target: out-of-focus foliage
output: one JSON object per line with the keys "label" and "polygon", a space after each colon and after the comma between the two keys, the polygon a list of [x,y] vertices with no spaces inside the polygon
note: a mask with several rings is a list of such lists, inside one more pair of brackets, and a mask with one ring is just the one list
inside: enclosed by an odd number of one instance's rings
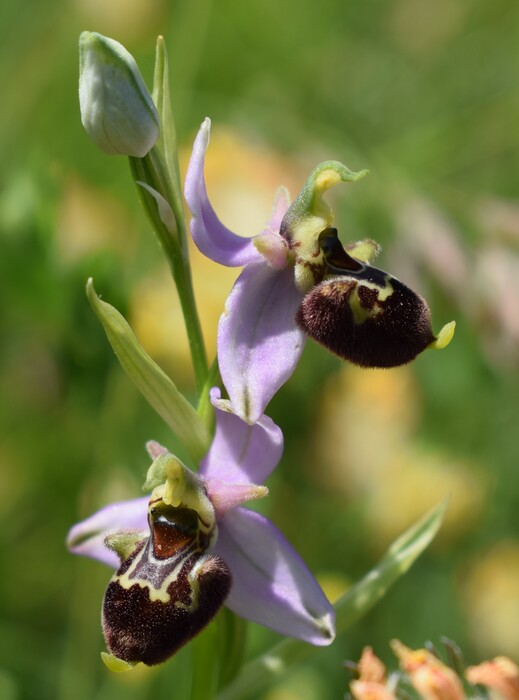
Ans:
{"label": "out-of-focus foliage", "polygon": [[[444,634],[459,641],[470,661],[501,652],[517,658],[519,646],[519,441],[517,431],[519,408],[519,210],[517,50],[518,13],[514,0],[393,0],[293,2],[223,0],[183,2],[160,0],[77,0],[16,3],[8,0],[0,5],[2,108],[0,112],[0,320],[1,460],[0,696],[6,700],[88,700],[145,698],[186,688],[189,647],[163,669],[111,676],[98,660],[102,642],[98,621],[101,597],[110,572],[93,562],[73,559],[62,544],[69,525],[108,501],[137,495],[148,465],[143,445],[151,437],[175,449],[167,430],[123,375],[84,296],[84,283],[92,274],[98,291],[130,318],[144,346],[188,392],[192,382],[174,289],[138,204],[124,159],[101,156],[81,129],[77,96],[77,37],[83,28],[111,35],[134,53],[150,85],[155,35],[164,33],[169,49],[179,137],[187,152],[194,132],[206,114],[213,118],[214,134],[208,158],[208,184],[217,209],[230,227],[249,235],[262,229],[276,186],[286,184],[294,194],[317,161],[336,157],[354,169],[371,168],[371,178],[333,194],[342,240],[373,236],[385,246],[380,264],[428,295],[436,328],[455,317],[458,322],[456,339],[443,353],[428,352],[411,367],[392,372],[360,372],[344,366],[310,342],[295,376],[268,409],[286,433],[286,453],[264,506],[335,596],[373,564],[395,534],[446,494],[451,498],[448,520],[435,546],[367,618],[264,698],[342,698],[347,683],[340,662],[357,657],[366,643],[384,651],[393,636],[414,647]],[[215,324],[234,277],[194,255],[194,275],[209,344],[214,349]],[[274,636],[258,627],[249,638],[248,654],[264,649]]]}

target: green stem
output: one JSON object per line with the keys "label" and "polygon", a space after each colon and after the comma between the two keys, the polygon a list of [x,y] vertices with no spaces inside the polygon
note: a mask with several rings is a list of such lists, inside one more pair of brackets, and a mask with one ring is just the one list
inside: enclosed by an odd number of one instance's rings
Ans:
{"label": "green stem", "polygon": [[214,409],[211,403],[209,392],[212,387],[222,387],[222,382],[219,370],[218,359],[216,356],[208,372],[204,388],[199,397],[197,412],[201,420],[203,421],[211,435],[214,434],[215,424],[215,416]]}
{"label": "green stem", "polygon": [[217,652],[218,648],[218,631],[216,622],[213,622],[200,634],[196,638],[192,643],[192,683],[190,696],[190,700],[213,700],[216,694],[220,669],[220,659]]}
{"label": "green stem", "polygon": [[239,617],[227,608],[223,608],[216,619],[219,633],[220,676],[218,686],[219,689],[224,688],[230,684],[235,678],[239,672],[243,664],[246,645],[247,627],[247,623],[243,618]]}
{"label": "green stem", "polygon": [[185,235],[186,227],[184,213],[174,206],[176,199],[171,189],[169,179],[165,175],[165,169],[161,154],[154,148],[143,158],[129,157],[131,172],[136,182],[142,181],[157,191],[172,207],[178,232],[170,232],[157,215],[157,206],[153,197],[142,187],[138,187],[139,195],[168,261],[174,278],[185,322],[193,363],[197,392],[199,397],[203,391],[208,371],[206,352],[197,310],[188,256],[184,252],[179,242],[179,231],[183,230]]}

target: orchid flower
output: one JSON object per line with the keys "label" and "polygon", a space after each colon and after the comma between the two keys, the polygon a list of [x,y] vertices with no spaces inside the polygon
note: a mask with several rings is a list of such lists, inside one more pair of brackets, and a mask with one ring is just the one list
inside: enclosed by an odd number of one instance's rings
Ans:
{"label": "orchid flower", "polygon": [[153,461],[145,487],[153,490],[151,498],[140,498],[107,506],[71,529],[67,541],[72,552],[93,558],[118,569],[108,587],[104,605],[104,630],[112,665],[120,660],[131,665],[141,661],[150,665],[164,660],[208,623],[223,602],[236,614],[290,636],[318,645],[327,645],[333,641],[335,633],[333,608],[303,561],[271,521],[240,504],[267,494],[267,488],[262,485],[280,460],[283,448],[283,437],[280,428],[265,414],[251,427],[233,413],[230,402],[220,398],[220,389],[213,388],[210,395],[216,414],[216,433],[196,475],[154,441],[147,445]]}
{"label": "orchid flower", "polygon": [[229,296],[218,328],[218,353],[220,372],[234,411],[244,420],[252,424],[258,419],[275,393],[294,372],[308,334],[340,357],[365,367],[393,367],[408,362],[427,347],[444,348],[453,336],[454,324],[447,324],[436,338],[431,329],[430,312],[425,301],[396,278],[368,264],[380,249],[371,239],[343,246],[333,225],[333,213],[322,197],[325,192],[338,182],[354,182],[362,178],[368,171],[353,172],[337,161],[326,161],[315,168],[296,200],[291,205],[286,190],[278,190],[271,218],[264,230],[256,236],[245,238],[232,233],[219,220],[208,198],[204,177],[205,154],[209,143],[210,120],[206,119],[198,132],[185,181],[185,197],[192,214],[191,231],[195,243],[202,253],[216,262],[228,266],[244,266]]}

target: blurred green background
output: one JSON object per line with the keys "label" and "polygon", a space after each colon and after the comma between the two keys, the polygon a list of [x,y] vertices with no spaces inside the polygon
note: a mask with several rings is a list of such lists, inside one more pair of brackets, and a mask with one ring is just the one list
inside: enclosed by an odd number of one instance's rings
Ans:
{"label": "blurred green background", "polygon": [[[453,344],[441,353],[427,352],[411,367],[388,372],[362,372],[348,368],[309,341],[298,371],[267,410],[286,432],[286,456],[270,483],[269,515],[294,543],[332,597],[371,567],[394,537],[440,499],[450,495],[449,514],[439,539],[381,604],[337,642],[260,697],[270,700],[342,698],[348,682],[342,661],[357,658],[366,643],[389,661],[388,641],[396,636],[412,647],[445,635],[459,642],[470,662],[504,652],[519,661],[519,410],[519,329],[518,8],[514,0],[387,0],[298,2],[265,0],[110,0],[4,0],[0,7],[2,108],[0,112],[0,385],[1,389],[0,482],[0,699],[5,700],[75,700],[166,697],[181,699],[188,684],[190,646],[161,669],[115,677],[101,665],[100,601],[110,572],[99,564],[70,556],[63,545],[67,530],[75,522],[111,500],[137,496],[148,465],[143,445],[150,437],[172,446],[167,430],[123,375],[83,295],[86,278],[92,274],[99,292],[131,319],[142,342],[187,393],[193,390],[175,292],[137,199],[125,159],[102,156],[81,129],[77,97],[77,37],[84,28],[116,37],[135,55],[150,85],[156,34],[164,34],[169,50],[178,134],[186,152],[203,117],[213,117],[213,138],[208,159],[208,188],[225,224],[244,234],[258,233],[267,219],[276,186],[286,183],[295,196],[313,165],[330,157],[372,172],[370,178],[332,193],[342,240],[373,237],[385,246],[379,263],[428,296],[436,329],[454,317],[459,325]],[[194,256],[195,280],[209,344],[234,275]],[[255,655],[277,637],[256,626],[252,628],[246,654]]]}

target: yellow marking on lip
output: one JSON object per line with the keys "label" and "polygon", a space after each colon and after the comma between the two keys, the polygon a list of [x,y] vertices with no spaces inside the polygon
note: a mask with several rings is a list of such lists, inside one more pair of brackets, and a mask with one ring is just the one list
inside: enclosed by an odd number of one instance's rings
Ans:
{"label": "yellow marking on lip", "polygon": [[[368,281],[363,280],[357,284],[348,298],[348,302],[353,315],[353,319],[355,324],[359,325],[365,322],[366,320],[371,319],[383,312],[383,307],[379,305],[386,301],[393,294],[394,290],[390,280],[390,275],[386,275],[384,287]],[[359,296],[358,290],[360,284],[377,292],[377,298],[373,309],[368,310],[363,307]]]}
{"label": "yellow marking on lip", "polygon": [[[111,580],[117,582],[123,588],[127,590],[136,584],[143,589],[148,589],[151,603],[158,600],[164,603],[170,602],[171,597],[168,591],[169,586],[177,580],[185,561],[185,557],[181,558],[178,564],[172,571],[162,582],[160,588],[154,587],[151,582],[145,579],[136,577],[132,578],[131,577],[140,561],[140,556],[138,556],[125,573],[118,576],[116,574]],[[160,560],[157,564],[161,565]],[[144,554],[145,550],[143,550],[142,555]]]}

